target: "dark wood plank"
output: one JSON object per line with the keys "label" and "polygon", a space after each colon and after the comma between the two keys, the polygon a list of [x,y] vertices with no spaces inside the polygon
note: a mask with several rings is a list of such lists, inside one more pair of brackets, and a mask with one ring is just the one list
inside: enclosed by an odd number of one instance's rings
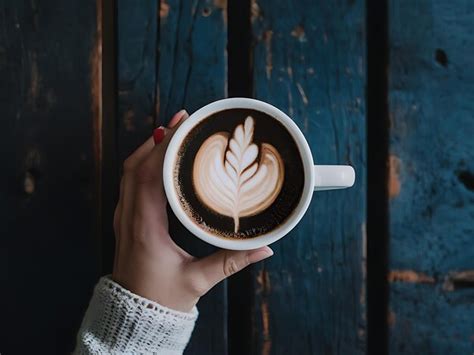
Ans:
{"label": "dark wood plank", "polygon": [[467,0],[446,1],[436,0],[415,1],[389,1],[390,68],[389,72],[390,140],[390,178],[389,182],[390,208],[390,328],[390,354],[471,354],[474,348],[474,284],[472,277],[474,266],[474,250],[471,245],[474,228],[474,162],[471,155],[474,150],[474,122],[471,115],[474,110],[474,74],[472,63],[474,40],[472,29],[474,22],[474,2]]}
{"label": "dark wood plank", "polygon": [[227,62],[226,50],[227,34],[227,16],[225,0],[215,1],[206,0],[182,1],[177,0],[173,1],[162,1],[161,6],[159,82],[159,116],[160,122],[164,122],[168,119],[178,110],[186,108],[190,113],[210,102],[226,96],[227,84],[226,72]]}
{"label": "dark wood plank", "polygon": [[0,241],[0,276],[2,283],[0,335],[0,352],[6,354],[33,354],[44,348],[51,354],[64,354],[72,351],[76,333],[98,275],[100,266],[96,218],[100,192],[100,64],[100,2],[92,1],[1,1],[0,6],[0,106],[2,110],[2,126],[0,137],[2,172],[0,176],[0,222],[2,234]]}
{"label": "dark wood plank", "polygon": [[308,140],[317,163],[324,164],[352,164],[358,176],[355,186],[348,190],[315,193],[311,206],[299,226],[285,238],[273,245],[275,255],[259,267],[254,275],[255,291],[252,354],[365,354],[366,325],[365,316],[365,276],[366,148],[364,88],[365,84],[365,1],[281,1],[257,0],[252,3],[252,19],[255,45],[254,56],[254,85],[255,97],[271,103],[288,113],[303,131]]}
{"label": "dark wood plank", "polygon": [[159,19],[158,15],[159,9],[159,0],[140,2],[129,0],[117,0],[117,37],[118,93],[117,126],[118,130],[117,139],[118,154],[120,164],[126,158],[151,135],[156,117],[157,66],[158,50],[157,46]]}
{"label": "dark wood plank", "polygon": [[102,58],[101,77],[102,95],[101,145],[101,197],[99,218],[100,222],[101,275],[112,273],[115,250],[115,237],[113,227],[113,217],[119,196],[120,166],[118,162],[118,137],[117,102],[117,17],[117,7],[116,0],[102,1],[101,27],[102,39]]}

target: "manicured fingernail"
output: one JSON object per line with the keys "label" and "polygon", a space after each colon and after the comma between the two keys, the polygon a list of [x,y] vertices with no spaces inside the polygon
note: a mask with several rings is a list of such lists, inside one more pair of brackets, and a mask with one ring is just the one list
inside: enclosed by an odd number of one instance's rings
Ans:
{"label": "manicured fingernail", "polygon": [[165,131],[164,127],[161,126],[153,130],[153,136],[155,144],[159,144],[163,140],[165,135]]}
{"label": "manicured fingernail", "polygon": [[265,247],[251,252],[248,256],[248,261],[251,263],[255,263],[270,257],[274,254],[273,250],[268,247]]}
{"label": "manicured fingernail", "polygon": [[187,111],[184,109],[180,110],[177,114],[177,118],[178,116],[180,120],[181,119],[187,115],[188,115]]}
{"label": "manicured fingernail", "polygon": [[172,128],[178,124],[183,118],[187,118],[189,116],[186,110],[184,109],[182,109],[173,116],[168,125],[168,128]]}

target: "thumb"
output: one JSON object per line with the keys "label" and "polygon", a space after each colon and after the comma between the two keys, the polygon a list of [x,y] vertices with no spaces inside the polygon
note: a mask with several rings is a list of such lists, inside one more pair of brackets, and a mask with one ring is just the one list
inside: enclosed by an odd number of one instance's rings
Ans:
{"label": "thumb", "polygon": [[193,264],[192,277],[192,281],[200,284],[196,285],[196,289],[203,291],[202,294],[206,293],[210,289],[219,282],[243,269],[249,265],[265,259],[273,255],[273,250],[266,246],[258,249],[242,251],[222,250],[208,256],[192,263]]}

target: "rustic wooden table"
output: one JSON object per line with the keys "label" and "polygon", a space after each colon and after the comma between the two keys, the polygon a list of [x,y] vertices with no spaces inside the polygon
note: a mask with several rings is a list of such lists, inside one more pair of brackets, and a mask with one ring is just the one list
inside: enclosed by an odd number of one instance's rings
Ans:
{"label": "rustic wooden table", "polygon": [[[474,124],[474,79],[472,61],[474,54],[474,2],[467,0],[424,0],[416,2],[405,0],[231,0],[148,0],[18,1],[0,0],[0,102],[1,114],[0,237],[0,354],[65,353],[73,348],[75,334],[98,276],[111,271],[113,252],[112,218],[123,159],[150,135],[154,126],[165,123],[181,107],[191,112],[216,99],[239,95],[254,97],[274,104],[292,117],[309,140],[317,164],[353,164],[358,175],[354,188],[343,191],[318,192],[302,222],[287,238],[274,244],[275,256],[217,285],[200,303],[200,318],[186,354],[365,354],[459,354],[471,354],[474,348],[474,202]],[[195,239],[172,217],[171,229],[179,244],[197,255],[206,255],[214,249]]]}

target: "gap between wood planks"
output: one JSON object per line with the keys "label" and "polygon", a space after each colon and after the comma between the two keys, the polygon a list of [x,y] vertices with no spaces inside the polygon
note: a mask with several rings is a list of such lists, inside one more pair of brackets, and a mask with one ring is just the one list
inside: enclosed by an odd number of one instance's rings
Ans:
{"label": "gap between wood planks", "polygon": [[117,72],[116,63],[117,53],[116,49],[117,31],[116,27],[117,9],[116,0],[105,1],[98,0],[97,4],[98,20],[98,28],[96,56],[94,60],[94,66],[100,73],[100,79],[96,73],[93,81],[97,87],[93,89],[94,101],[100,102],[100,111],[95,119],[95,142],[100,145],[98,154],[100,155],[98,170],[100,175],[98,182],[97,195],[100,200],[98,218],[98,233],[97,238],[100,242],[101,273],[106,274],[112,271],[115,243],[114,234],[112,226],[113,215],[118,198],[119,180],[117,141],[117,119],[116,115],[117,93]]}
{"label": "gap between wood planks", "polygon": [[[253,82],[251,60],[251,43],[250,0],[229,0],[228,5],[228,90],[229,97],[252,97],[253,89]],[[247,354],[251,353],[252,327],[254,320],[252,316],[254,307],[253,303],[254,275],[255,266],[249,266],[248,268],[233,276],[228,281],[228,330],[230,335],[228,354],[232,355]],[[242,290],[249,290],[243,293]]]}
{"label": "gap between wood planks", "polygon": [[389,122],[388,99],[388,56],[389,52],[388,35],[388,0],[366,0],[367,79],[367,151],[368,177],[367,184],[368,188],[367,195],[367,285],[368,355],[388,354],[388,325],[389,321],[388,302],[388,254],[389,236],[388,232],[389,224],[388,207],[389,195],[394,196],[400,192],[401,185],[398,179],[397,161],[395,157],[389,160]]}

